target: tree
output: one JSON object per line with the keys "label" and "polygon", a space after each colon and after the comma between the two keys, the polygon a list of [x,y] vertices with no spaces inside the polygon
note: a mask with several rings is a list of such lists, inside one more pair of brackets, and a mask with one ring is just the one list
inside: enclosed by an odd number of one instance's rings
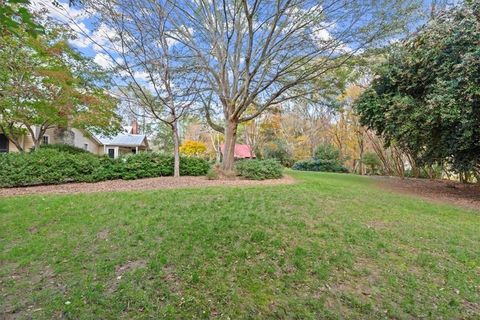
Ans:
{"label": "tree", "polygon": [[42,26],[35,22],[33,16],[29,10],[30,0],[0,0],[0,34],[12,33],[14,34],[22,30],[27,32],[34,36],[44,31],[44,28]]}
{"label": "tree", "polygon": [[61,30],[52,30],[41,36],[33,37],[26,33],[18,30],[17,35],[3,34],[0,38],[0,130],[21,151],[20,137],[27,132],[32,136],[35,150],[39,146],[46,130],[54,126],[66,127],[70,126],[91,131],[95,133],[115,133],[119,127],[119,120],[115,113],[116,101],[105,92],[103,74],[90,62],[69,47]]}
{"label": "tree", "polygon": [[415,35],[393,48],[388,61],[379,67],[378,74],[367,91],[361,97],[355,104],[363,124],[373,129],[384,138],[387,146],[394,145],[412,156],[414,164],[429,165],[447,163],[451,165],[452,169],[460,173],[470,171],[480,175],[480,78],[480,48],[478,44],[480,40],[480,3],[472,2],[442,12],[433,18]]}
{"label": "tree", "polygon": [[[175,34],[171,29],[171,20],[170,13],[172,5],[167,1],[146,0],[142,1],[130,0],[114,2],[93,0],[84,1],[85,9],[95,11],[95,16],[99,29],[106,30],[102,44],[84,30],[83,36],[89,38],[109,59],[114,70],[122,76],[117,82],[123,99],[130,99],[143,110],[142,115],[147,117],[154,121],[158,121],[170,128],[174,145],[174,176],[178,177],[180,173],[180,150],[179,121],[193,106],[197,97],[196,90],[197,71],[193,72],[192,65],[185,62],[183,48],[177,45]],[[76,26],[81,30],[81,25]]]}
{"label": "tree", "polygon": [[[276,1],[266,0],[219,1],[199,0],[195,1],[174,1],[170,16],[170,21],[176,41],[182,44],[196,69],[203,77],[203,88],[206,93],[205,106],[207,119],[214,129],[225,134],[225,151],[222,165],[224,170],[232,170],[238,124],[255,118],[272,106],[277,106],[310,94],[318,90],[312,81],[323,77],[329,71],[339,67],[359,51],[378,44],[387,38],[396,35],[419,5],[418,1],[385,0],[381,1],[346,1],[280,0]],[[220,114],[224,124],[215,123],[213,115]],[[250,108],[254,108],[255,112],[246,112]]]}

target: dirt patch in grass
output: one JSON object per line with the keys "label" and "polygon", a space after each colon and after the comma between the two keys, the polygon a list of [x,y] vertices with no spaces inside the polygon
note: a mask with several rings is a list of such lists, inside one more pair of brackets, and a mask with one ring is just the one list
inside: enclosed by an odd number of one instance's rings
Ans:
{"label": "dirt patch in grass", "polygon": [[370,220],[372,221],[368,221],[365,225],[369,228],[377,230],[383,230],[388,229],[394,226],[394,224],[392,223],[380,220]]}
{"label": "dirt patch in grass", "polygon": [[412,195],[425,199],[438,202],[452,204],[478,211],[480,211],[480,185],[464,184],[452,181],[444,180],[415,179],[411,178],[402,179],[395,177],[374,177],[377,186],[384,189],[405,194]]}
{"label": "dirt patch in grass", "polygon": [[182,295],[183,293],[182,285],[181,280],[178,276],[175,271],[175,267],[172,265],[166,265],[163,270],[164,274],[163,278],[164,280],[167,284],[169,288],[171,293],[179,295]]}
{"label": "dirt patch in grass", "polygon": [[110,283],[107,289],[107,293],[111,293],[115,292],[117,288],[120,281],[124,275],[125,274],[141,268],[145,268],[146,266],[146,261],[144,260],[138,260],[134,261],[130,261],[122,265],[117,266],[115,270],[115,277]]}
{"label": "dirt patch in grass", "polygon": [[31,299],[33,291],[49,290],[64,293],[66,289],[65,285],[60,281],[62,280],[56,278],[53,270],[49,265],[36,272],[32,272],[25,268],[16,265],[12,266],[13,272],[6,278],[0,278],[0,285],[8,280],[19,281],[24,281],[27,277],[29,285],[28,287],[29,293],[25,295],[6,295],[2,294],[4,299],[3,309],[0,313],[0,319],[35,319],[35,313],[42,310],[37,304],[35,300]]}
{"label": "dirt patch in grass", "polygon": [[101,231],[97,234],[97,237],[101,240],[107,240],[109,235],[109,230],[107,229],[105,229]]}
{"label": "dirt patch in grass", "polygon": [[10,196],[36,194],[58,194],[83,193],[121,191],[152,190],[197,187],[230,186],[260,186],[271,185],[292,184],[296,181],[292,177],[288,176],[278,179],[265,180],[261,181],[247,180],[238,178],[230,179],[208,180],[204,177],[185,177],[176,178],[172,177],[163,177],[133,180],[116,180],[93,183],[74,183],[54,185],[7,188],[0,188],[0,196]]}

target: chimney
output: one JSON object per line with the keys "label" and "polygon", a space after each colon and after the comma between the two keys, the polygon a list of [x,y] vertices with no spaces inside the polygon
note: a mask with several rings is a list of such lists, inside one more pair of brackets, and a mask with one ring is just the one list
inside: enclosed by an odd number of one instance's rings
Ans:
{"label": "chimney", "polygon": [[131,134],[139,134],[139,127],[138,123],[136,119],[134,119],[131,124]]}

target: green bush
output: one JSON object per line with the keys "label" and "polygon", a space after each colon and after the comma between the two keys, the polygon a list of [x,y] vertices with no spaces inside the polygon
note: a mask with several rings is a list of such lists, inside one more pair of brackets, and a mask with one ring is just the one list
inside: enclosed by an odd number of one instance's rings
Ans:
{"label": "green bush", "polygon": [[75,154],[68,152],[64,152],[53,149],[46,148],[29,153],[10,153],[0,157],[0,186],[4,187],[21,186],[44,184],[54,184],[78,181],[91,181],[91,175],[100,165],[100,158],[92,154],[86,153],[79,153]]}
{"label": "green bush", "polygon": [[[55,184],[71,182],[91,182],[118,179],[128,180],[151,177],[168,176],[173,175],[173,156],[163,155],[156,153],[143,153],[129,155],[118,159],[112,159],[105,157],[100,157],[88,152],[78,152],[70,148],[60,148],[48,147],[29,153],[11,153],[0,156],[0,187],[9,187],[48,184]],[[208,172],[210,165],[206,160],[188,157],[181,157],[180,170],[181,175],[195,176],[204,175]]]}
{"label": "green bush", "polygon": [[369,152],[364,155],[362,160],[363,164],[367,166],[369,170],[369,174],[376,174],[378,170],[377,170],[382,164],[380,159],[376,153]]}
{"label": "green bush", "polygon": [[348,173],[348,169],[343,166],[344,159],[342,158],[339,150],[334,146],[330,144],[322,144],[318,146],[312,159],[306,160],[297,161],[291,168],[295,170],[308,171],[337,172],[344,173]]}
{"label": "green bush", "polygon": [[327,161],[341,165],[342,165],[344,161],[341,156],[340,152],[334,145],[330,144],[321,144],[316,148],[313,159]]}
{"label": "green bush", "polygon": [[50,144],[46,145],[42,145],[41,144],[40,149],[53,149],[58,151],[67,152],[75,154],[80,153],[87,153],[89,152],[85,150],[71,145],[63,144]]}
{"label": "green bush", "polygon": [[241,160],[236,163],[236,171],[238,175],[243,177],[247,179],[256,180],[275,179],[283,177],[283,168],[280,163],[272,159],[267,160]]}
{"label": "green bush", "polygon": [[273,159],[279,161],[282,165],[286,167],[290,167],[293,165],[294,161],[286,145],[283,141],[277,140],[276,141],[269,143],[265,145],[262,152],[256,154],[262,154],[264,159]]}
{"label": "green bush", "polygon": [[349,172],[347,168],[339,164],[335,161],[326,160],[313,159],[305,160],[296,162],[291,168],[295,170],[306,171],[311,171],[332,172],[347,173]]}

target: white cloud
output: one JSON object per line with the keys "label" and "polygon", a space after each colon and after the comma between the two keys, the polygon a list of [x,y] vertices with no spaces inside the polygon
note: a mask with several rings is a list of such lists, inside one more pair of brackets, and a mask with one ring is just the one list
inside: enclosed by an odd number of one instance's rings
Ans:
{"label": "white cloud", "polygon": [[104,53],[97,53],[94,58],[94,62],[101,66],[102,68],[107,69],[113,67],[114,63],[110,56]]}
{"label": "white cloud", "polygon": [[149,74],[147,72],[141,71],[135,71],[133,75],[135,79],[136,79],[140,81],[149,81],[150,79]]}
{"label": "white cloud", "polygon": [[326,29],[320,29],[315,31],[314,30],[313,35],[314,39],[318,41],[328,41],[332,39],[330,32]]}

